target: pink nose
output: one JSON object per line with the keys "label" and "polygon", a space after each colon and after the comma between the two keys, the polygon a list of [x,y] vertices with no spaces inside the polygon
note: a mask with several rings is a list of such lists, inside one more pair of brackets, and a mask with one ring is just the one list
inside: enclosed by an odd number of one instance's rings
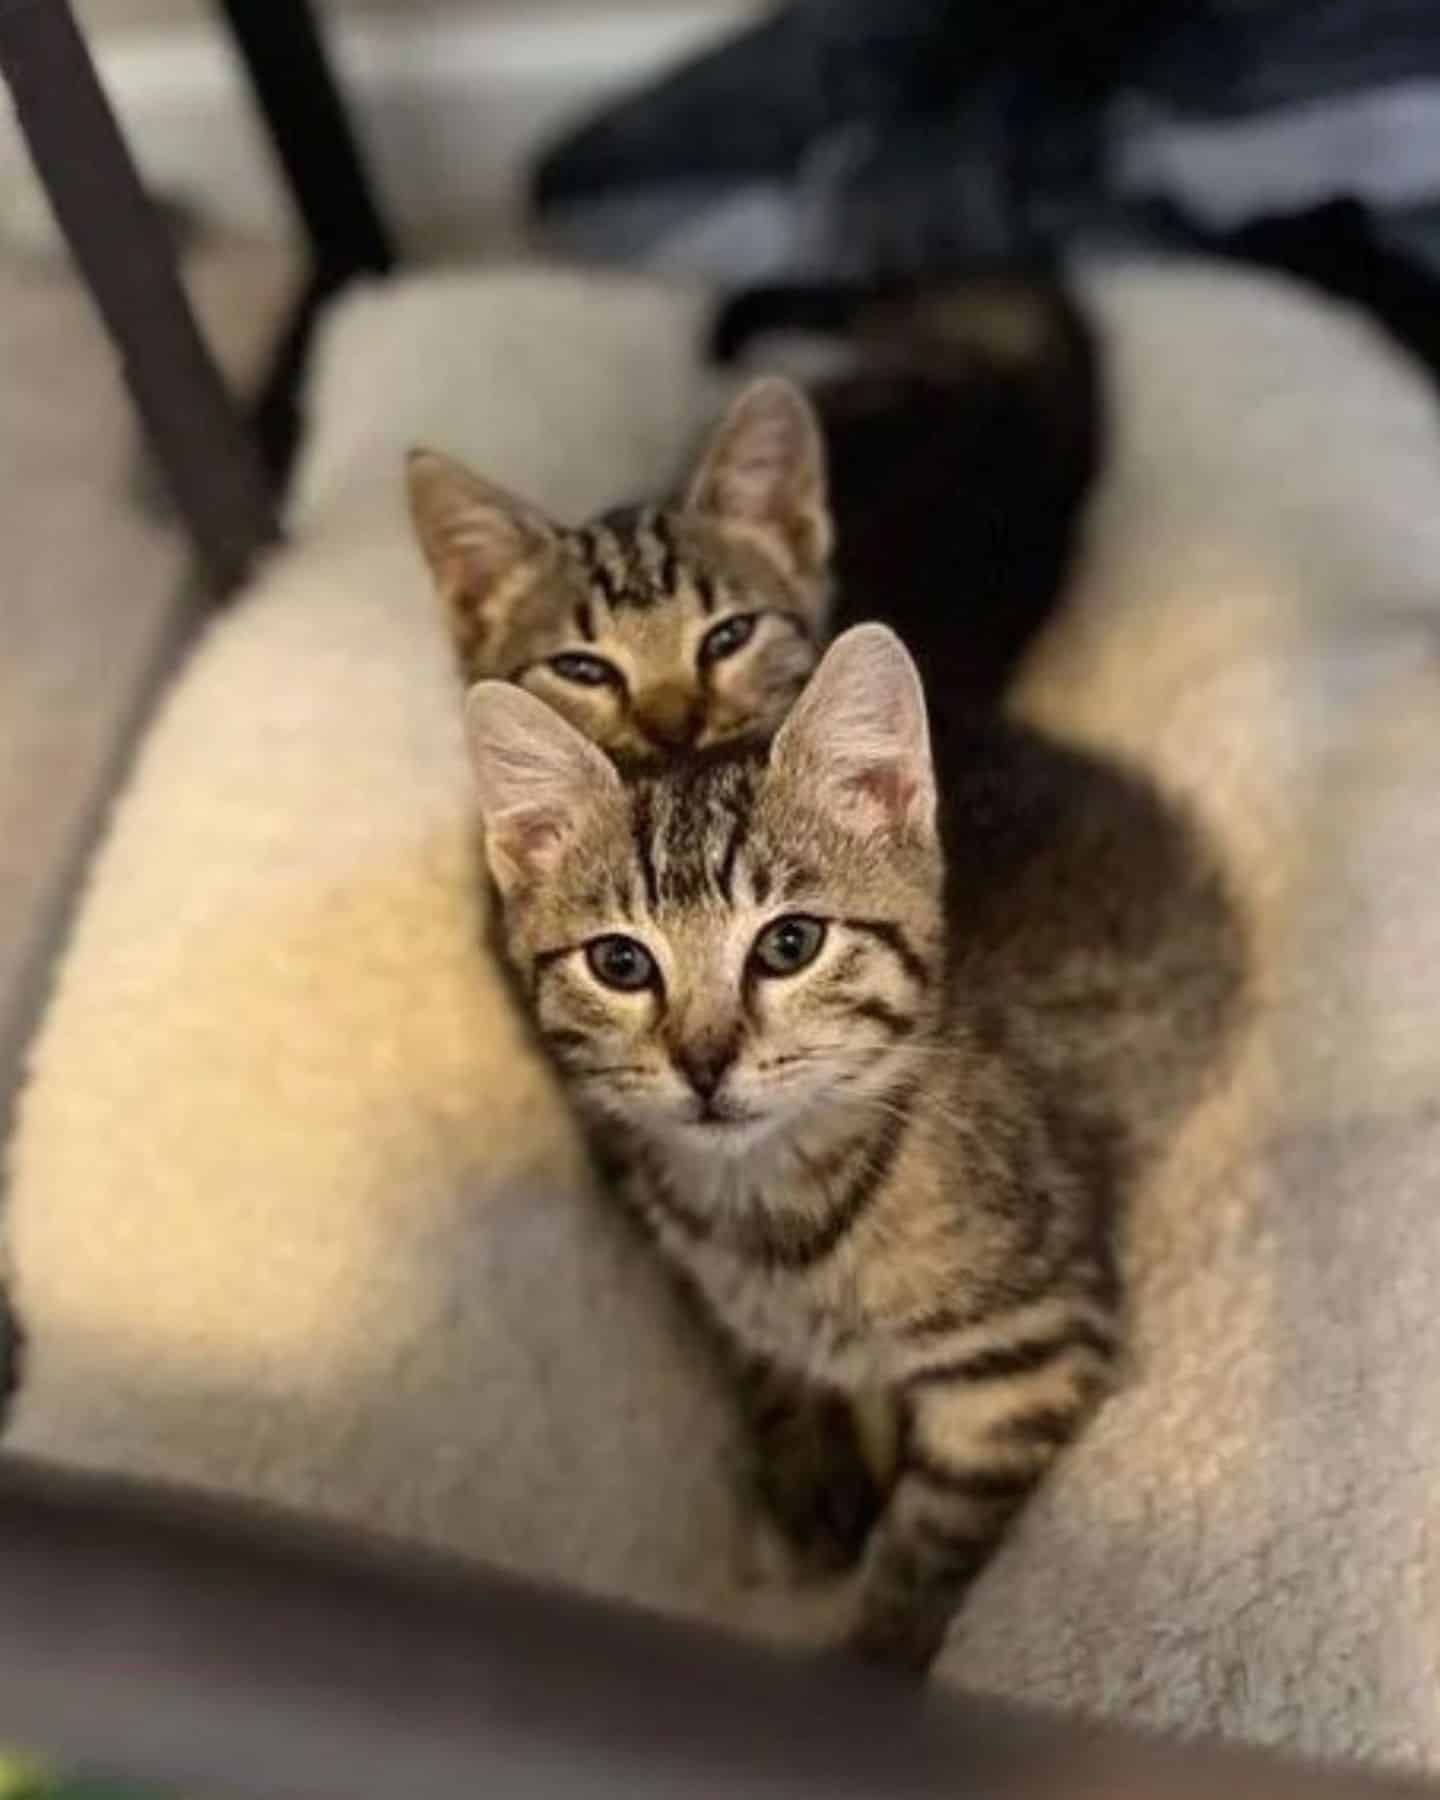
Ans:
{"label": "pink nose", "polygon": [[681,1046],[674,1051],[675,1064],[698,1097],[705,1102],[713,1098],[736,1059],[738,1046],[733,1039],[717,1042]]}
{"label": "pink nose", "polygon": [[694,744],[698,735],[700,723],[700,710],[692,696],[680,688],[660,688],[642,696],[636,710],[636,722],[646,738],[659,747],[666,749],[686,748]]}

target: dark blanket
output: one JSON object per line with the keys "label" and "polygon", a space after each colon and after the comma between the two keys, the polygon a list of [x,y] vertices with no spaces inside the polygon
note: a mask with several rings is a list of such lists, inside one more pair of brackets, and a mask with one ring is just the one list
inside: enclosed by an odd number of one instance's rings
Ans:
{"label": "dark blanket", "polygon": [[1157,200],[1211,230],[1236,231],[1263,214],[1304,211],[1344,197],[1365,201],[1391,240],[1427,251],[1440,237],[1426,209],[1440,202],[1440,7],[1428,0],[941,0],[795,0],[772,17],[605,111],[548,151],[534,171],[535,218],[570,247],[636,257],[663,251],[667,238],[745,195],[769,210],[770,227],[710,237],[707,272],[735,280],[920,274],[970,261],[1047,256],[1081,241],[1154,241]]}

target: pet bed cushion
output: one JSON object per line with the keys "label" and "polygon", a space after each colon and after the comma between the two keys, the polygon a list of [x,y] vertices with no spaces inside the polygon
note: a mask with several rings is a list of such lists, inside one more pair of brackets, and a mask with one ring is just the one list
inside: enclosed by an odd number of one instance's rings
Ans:
{"label": "pet bed cushion", "polygon": [[[787,1627],[789,1603],[736,1584],[727,1407],[644,1255],[590,1190],[580,1149],[485,952],[456,690],[426,580],[407,540],[396,474],[406,444],[432,441],[570,515],[655,488],[670,475],[712,400],[694,366],[699,297],[623,280],[523,269],[410,278],[355,294],[333,312],[318,356],[291,543],[205,635],[159,711],[94,870],[39,1041],[10,1156],[9,1260],[32,1348],[10,1440],[23,1451],[287,1503],[615,1595],[761,1629]],[[1018,709],[1137,758],[1194,801],[1224,842],[1253,927],[1257,1023],[1228,1087],[1196,1115],[1136,1210],[1135,1355],[1127,1383],[986,1574],[956,1628],[940,1678],[1010,1697],[1440,1769],[1440,1216],[1440,637],[1440,442],[1426,390],[1354,320],[1274,284],[1216,271],[1133,268],[1085,277],[1108,343],[1114,445],[1069,606],[1024,672]]]}

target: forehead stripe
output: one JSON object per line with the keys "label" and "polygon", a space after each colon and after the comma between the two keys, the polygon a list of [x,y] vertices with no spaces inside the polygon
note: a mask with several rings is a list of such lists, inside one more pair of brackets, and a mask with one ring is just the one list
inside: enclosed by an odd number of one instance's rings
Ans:
{"label": "forehead stripe", "polygon": [[620,586],[601,546],[598,527],[588,527],[579,532],[578,541],[586,578],[600,593],[608,607],[614,609],[620,597]]}
{"label": "forehead stripe", "polygon": [[733,901],[733,884],[735,868],[748,831],[749,818],[747,810],[741,804],[732,807],[732,825],[729,837],[716,870],[716,883],[721,896],[727,903]]}
{"label": "forehead stripe", "polygon": [[657,571],[657,582],[666,594],[675,592],[679,577],[679,558],[669,521],[663,512],[655,512],[651,518],[651,529],[660,553]]}
{"label": "forehead stripe", "polygon": [[643,785],[635,789],[632,810],[632,827],[635,849],[648,906],[653,910],[659,905],[659,878],[654,858],[653,839],[653,806],[649,788]]}
{"label": "forehead stripe", "polygon": [[601,527],[597,535],[600,546],[614,577],[622,590],[633,581],[635,566],[633,538],[629,539],[612,523]]}

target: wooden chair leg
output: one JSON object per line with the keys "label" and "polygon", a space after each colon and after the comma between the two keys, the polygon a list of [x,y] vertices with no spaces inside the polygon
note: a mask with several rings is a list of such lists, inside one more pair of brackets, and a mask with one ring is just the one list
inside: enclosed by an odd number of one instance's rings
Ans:
{"label": "wooden chair leg", "polygon": [[394,265],[394,250],[371,186],[310,0],[284,0],[283,5],[246,0],[216,0],[239,51],[306,236],[311,263],[309,279],[276,348],[252,415],[252,429],[272,478],[284,483],[299,441],[301,422],[297,399],[313,328],[322,308],[356,275],[383,275]]}
{"label": "wooden chair leg", "polygon": [[333,282],[337,276],[388,272],[395,253],[379,213],[310,0],[286,0],[280,5],[256,4],[256,0],[217,0],[246,66],[252,87],[306,233],[316,275]]}
{"label": "wooden chair leg", "polygon": [[0,71],[10,88],[31,157],[84,279],[120,354],[127,385],[203,568],[217,594],[228,593],[244,578],[255,556],[278,535],[271,484],[198,330],[176,271],[167,235],[142,186],[67,0],[0,0]]}

